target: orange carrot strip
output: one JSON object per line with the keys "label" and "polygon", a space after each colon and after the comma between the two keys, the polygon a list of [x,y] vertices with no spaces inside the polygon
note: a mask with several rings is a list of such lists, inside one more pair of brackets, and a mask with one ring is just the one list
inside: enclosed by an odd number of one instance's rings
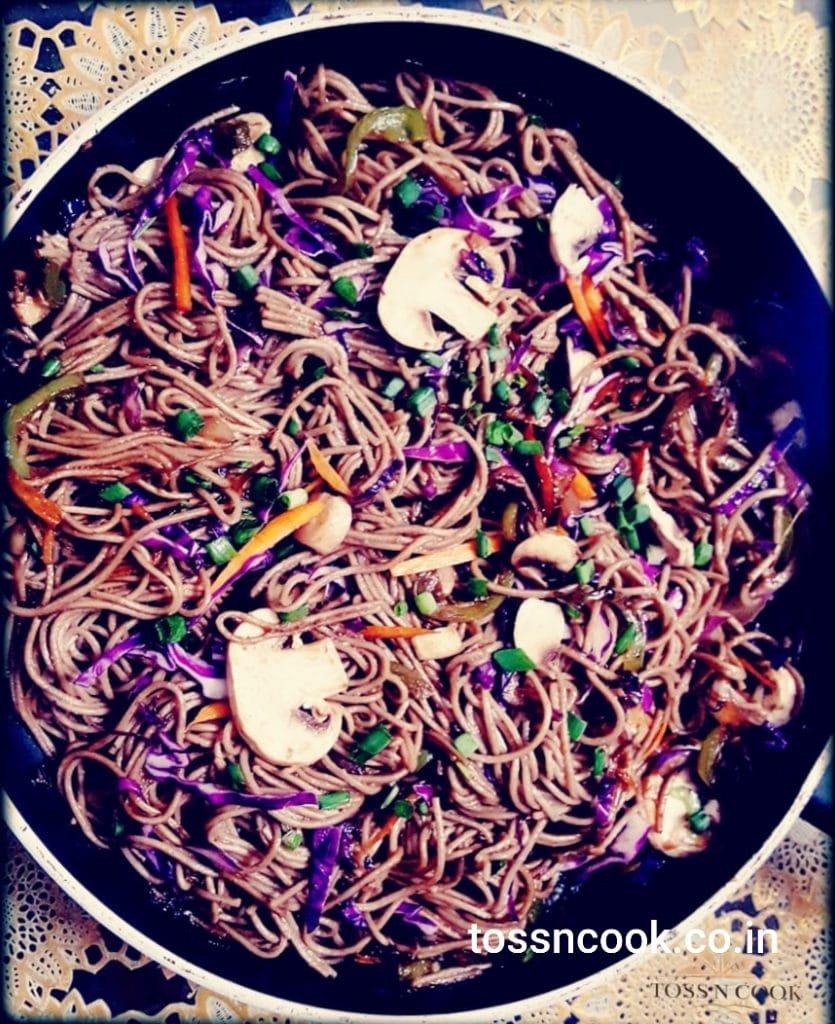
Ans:
{"label": "orange carrot strip", "polygon": [[295,508],[283,512],[271,520],[257,533],[251,538],[223,568],[213,583],[212,590],[213,598],[242,567],[249,558],[267,551],[279,542],[316,517],[325,507],[322,501],[314,500]]}
{"label": "orange carrot strip", "polygon": [[576,278],[569,276],[566,280],[566,285],[576,312],[593,341],[599,355],[604,355],[606,351],[596,323],[589,308],[584,294]]}
{"label": "orange carrot strip", "polygon": [[[435,570],[444,567],[468,563],[477,557],[476,540],[469,540],[439,551],[416,556],[392,567],[391,572],[392,576],[397,577]],[[502,541],[502,534],[495,533],[487,534],[490,553],[495,553],[501,549]]]}
{"label": "orange carrot strip", "polygon": [[571,483],[571,488],[575,495],[582,500],[593,500],[597,497],[593,486],[586,475],[579,471],[576,471]]}
{"label": "orange carrot strip", "polygon": [[351,496],[351,488],[341,476],[330,464],[314,441],[310,440],[308,444],[308,450],[313,468],[325,483],[338,493],[347,496]]}
{"label": "orange carrot strip", "polygon": [[231,714],[230,704],[224,700],[218,700],[205,705],[200,709],[190,724],[192,725],[204,722],[220,719],[229,718]]}
{"label": "orange carrot strip", "polygon": [[56,548],[55,533],[54,529],[50,527],[44,533],[42,544],[42,558],[45,565],[54,565],[56,560]]}
{"label": "orange carrot strip", "polygon": [[360,630],[361,635],[368,639],[389,639],[410,638],[435,632],[433,629],[421,627],[376,625],[369,625]]}
{"label": "orange carrot strip", "polygon": [[49,526],[54,527],[62,521],[62,512],[60,506],[40,493],[35,487],[25,481],[13,470],[9,468],[8,477],[11,490],[26,508]]}
{"label": "orange carrot strip", "polygon": [[191,292],[191,286],[186,239],[177,201],[176,195],[172,194],[165,203],[165,213],[173,259],[173,287],[176,309],[180,312],[190,312],[192,307]]}
{"label": "orange carrot strip", "polygon": [[400,819],[395,815],[391,815],[383,825],[378,828],[360,848],[360,852],[363,856],[368,854],[381,842],[386,838]]}
{"label": "orange carrot strip", "polygon": [[602,339],[607,340],[611,337],[604,310],[603,298],[599,290],[590,277],[584,274],[581,280],[583,295],[592,318]]}

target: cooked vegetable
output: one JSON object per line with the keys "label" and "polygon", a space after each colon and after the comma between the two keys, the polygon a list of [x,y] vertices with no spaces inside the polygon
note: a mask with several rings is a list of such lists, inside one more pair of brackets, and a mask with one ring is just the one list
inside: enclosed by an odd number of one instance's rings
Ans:
{"label": "cooked vegetable", "polygon": [[83,386],[86,382],[80,374],[72,373],[56,378],[52,378],[25,398],[10,407],[6,413],[4,425],[7,453],[10,467],[19,478],[28,479],[30,475],[30,469],[27,461],[19,451],[18,436],[20,425],[31,415],[46,405],[59,395]]}
{"label": "cooked vegetable", "polygon": [[313,831],[311,842],[311,871],[304,920],[305,930],[310,934],[317,929],[337,866],[337,860],[342,837],[342,826],[318,828]]}
{"label": "cooked vegetable", "polygon": [[[440,551],[421,555],[397,564],[391,568],[392,576],[397,577],[421,573],[466,563],[477,557],[476,543],[473,539]],[[501,536],[494,534],[487,534],[491,554],[501,549]]]}
{"label": "cooked vegetable", "polygon": [[349,486],[332,466],[312,439],[308,442],[308,450],[314,470],[326,484],[339,494],[350,497],[352,492]]}
{"label": "cooked vegetable", "polygon": [[371,110],[362,116],[353,126],[348,136],[344,156],[344,176],[343,191],[347,191],[351,186],[356,171],[360,147],[366,139],[383,139],[390,142],[423,141],[429,137],[428,127],[422,113],[413,107],[403,105],[398,107],[383,107]]}
{"label": "cooked vegetable", "polygon": [[180,312],[190,312],[192,307],[190,274],[187,244],[176,195],[172,194],[166,201],[164,207],[172,253],[173,263],[173,289],[176,309]]}

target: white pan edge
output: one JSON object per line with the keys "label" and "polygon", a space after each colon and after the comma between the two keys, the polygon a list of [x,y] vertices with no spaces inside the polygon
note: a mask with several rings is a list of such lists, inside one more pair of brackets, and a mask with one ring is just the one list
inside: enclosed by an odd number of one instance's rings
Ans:
{"label": "white pan edge", "polygon": [[[147,96],[172,81],[227,54],[267,41],[336,25],[418,21],[437,25],[462,26],[528,41],[581,60],[633,86],[675,114],[730,160],[783,224],[829,298],[829,281],[792,227],[784,222],[769,198],[765,179],[740,155],[733,153],[733,144],[695,117],[671,97],[661,94],[638,76],[611,66],[609,62],[590,51],[553,38],[546,30],[513,24],[494,16],[458,11],[375,6],[367,10],[306,16],[262,26],[227,38],[158,69],[108,103],[68,137],[29,177],[5,210],[2,233],[5,237],[55,174],[71,160],[86,142]],[[496,1019],[538,1009],[602,983],[653,955],[651,950],[641,950],[571,985],[510,1003],[452,1014],[373,1014],[336,1011],[284,1000],[233,982],[171,953],[111,910],[73,876],[44,843],[4,791],[2,811],[11,831],[51,878],[91,916],[149,958],[205,988],[273,1014],[325,1024],[410,1024],[489,1024]],[[815,763],[794,801],[770,837],[723,887],[674,929],[679,936],[725,902],[767,859],[789,831],[822,778],[831,757],[832,740]]]}

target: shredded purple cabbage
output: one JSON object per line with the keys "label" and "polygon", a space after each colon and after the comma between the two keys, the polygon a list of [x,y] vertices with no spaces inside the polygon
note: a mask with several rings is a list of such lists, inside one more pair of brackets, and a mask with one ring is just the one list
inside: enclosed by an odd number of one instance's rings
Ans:
{"label": "shredded purple cabbage", "polygon": [[524,356],[530,348],[532,343],[532,335],[527,335],[515,347],[508,362],[508,370],[512,372],[518,369]]}
{"label": "shredded purple cabbage", "polygon": [[493,270],[481,254],[474,250],[467,249],[462,252],[460,258],[460,263],[463,268],[488,283],[493,282],[495,276]]}
{"label": "shredded purple cabbage", "polygon": [[488,690],[492,689],[496,682],[497,674],[494,664],[490,661],[481,664],[474,670],[473,677],[478,684],[483,689]]}
{"label": "shredded purple cabbage", "polygon": [[337,866],[337,860],[341,842],[342,826],[329,826],[313,830],[311,844],[311,873],[304,919],[305,929],[308,933],[314,932],[318,926],[321,916]]}
{"label": "shredded purple cabbage", "polygon": [[194,276],[206,289],[209,300],[212,304],[216,288],[216,284],[208,269],[205,242],[206,231],[210,228],[212,220],[212,194],[209,188],[202,186],[193,195],[192,216],[192,233],[193,243],[191,251],[191,269]]}
{"label": "shredded purple cabbage", "polygon": [[647,684],[643,684],[641,692],[640,708],[647,714],[651,714],[655,707],[655,702],[653,690]]}
{"label": "shredded purple cabbage", "polygon": [[409,901],[401,901],[395,912],[398,916],[402,917],[405,922],[419,929],[424,935],[431,936],[437,931],[438,926],[436,921],[427,913],[423,907],[416,903]]}
{"label": "shredded purple cabbage", "polygon": [[115,664],[125,656],[144,648],[144,640],[140,634],[132,634],[97,657],[74,681],[74,685],[81,686],[87,686],[102,675],[106,670]]}
{"label": "shredded purple cabbage", "polygon": [[362,491],[356,499],[357,503],[361,503],[369,501],[382,491],[388,488],[400,475],[404,466],[402,460],[396,459],[387,467],[376,481]]}
{"label": "shredded purple cabbage", "polygon": [[709,272],[709,260],[707,252],[707,248],[703,240],[696,236],[692,236],[685,244],[685,263],[691,270],[694,279],[698,280],[707,279]]}
{"label": "shredded purple cabbage", "polygon": [[604,777],[601,781],[598,792],[593,802],[595,823],[600,826],[605,827],[611,824],[615,798],[617,791],[616,783],[612,778]]}
{"label": "shredded purple cabbage", "polygon": [[360,931],[368,931],[368,924],[364,914],[358,908],[353,900],[348,900],[340,906],[340,914],[344,920]]}
{"label": "shredded purple cabbage", "polygon": [[323,251],[335,256],[341,258],[339,251],[335,245],[326,239],[322,233],[294,209],[281,188],[267,178],[257,166],[251,165],[246,171],[247,176],[255,183],[261,187],[272,202],[287,219],[301,231],[321,245]]}
{"label": "shredded purple cabbage", "polygon": [[288,487],[289,478],[293,469],[302,457],[307,445],[306,439],[295,453],[285,464],[282,468],[279,478],[279,493],[283,493]]}
{"label": "shredded purple cabbage", "polygon": [[[138,289],[137,284],[127,275],[124,272],[114,265],[105,241],[101,241],[97,247],[96,252],[103,270],[109,276],[114,278],[124,285],[130,291],[135,293]],[[131,247],[128,243],[128,251]]]}
{"label": "shredded purple cabbage", "polygon": [[423,799],[427,803],[431,803],[434,797],[434,793],[433,788],[430,784],[422,782],[418,782],[413,785],[413,792],[419,799]]}
{"label": "shredded purple cabbage", "polygon": [[517,183],[509,183],[479,197],[480,198],[483,215],[489,213],[497,204],[509,202],[523,194],[525,190],[524,186]]}
{"label": "shredded purple cabbage", "polygon": [[467,196],[455,196],[451,203],[450,214],[448,218],[442,218],[441,222],[453,227],[474,232],[486,238],[506,238],[515,237],[521,234],[522,229],[514,223],[487,218],[478,214],[473,209]]}
{"label": "shredded purple cabbage", "polygon": [[120,387],[120,396],[122,400],[127,424],[133,430],[139,430],[142,425],[143,408],[138,383],[135,377],[126,379]]}

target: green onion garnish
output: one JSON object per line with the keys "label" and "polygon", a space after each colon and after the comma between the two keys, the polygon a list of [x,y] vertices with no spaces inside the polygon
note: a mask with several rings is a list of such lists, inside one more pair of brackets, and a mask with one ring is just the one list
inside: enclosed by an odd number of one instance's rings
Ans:
{"label": "green onion garnish", "polygon": [[387,399],[393,400],[405,387],[405,381],[399,377],[392,377],[386,382],[381,391],[382,396]]}
{"label": "green onion garnish", "polygon": [[540,115],[533,113],[527,115],[526,126],[546,127],[544,118]]}
{"label": "green onion garnish", "polygon": [[623,474],[619,474],[613,482],[612,486],[618,501],[622,504],[628,500],[634,493],[634,485],[631,479]]}
{"label": "green onion garnish", "polygon": [[509,354],[509,349],[505,346],[496,346],[489,348],[487,353],[489,362],[494,363],[500,362],[508,358]]}
{"label": "green onion garnish", "polygon": [[629,548],[633,551],[639,551],[641,548],[641,543],[637,531],[631,526],[627,526],[622,530],[622,534]]}
{"label": "green onion garnish", "polygon": [[183,474],[183,482],[190,487],[201,488],[208,490],[214,490],[214,484],[191,470],[186,470]]}
{"label": "green onion garnish", "polygon": [[321,794],[318,798],[318,805],[319,809],[326,810],[336,809],[344,805],[350,801],[350,792],[344,791],[337,791]]}
{"label": "green onion garnish", "polygon": [[352,249],[353,255],[357,258],[363,259],[371,257],[374,252],[373,246],[364,242],[353,244]]}
{"label": "green onion garnish", "polygon": [[279,153],[281,149],[281,145],[278,139],[272,134],[266,132],[259,136],[254,145],[257,149],[266,154],[273,156]]}
{"label": "green onion garnish", "polygon": [[487,338],[489,346],[497,346],[501,344],[501,336],[498,325],[497,323],[492,324],[487,333]]}
{"label": "green onion garnish", "polygon": [[706,831],[711,825],[711,819],[709,814],[702,808],[701,808],[689,815],[688,822],[693,832],[700,834]]}
{"label": "green onion garnish", "polygon": [[436,394],[432,388],[428,386],[421,386],[411,393],[408,400],[409,405],[416,415],[421,416],[426,416],[435,406],[437,402]]}
{"label": "green onion garnish", "polygon": [[399,787],[397,784],[393,784],[389,789],[386,795],[380,805],[381,809],[385,809],[396,797],[399,791]]}
{"label": "green onion garnish", "polygon": [[354,745],[351,756],[354,763],[363,764],[386,748],[392,742],[392,735],[389,729],[384,725],[378,724],[368,733]]}
{"label": "green onion garnish", "polygon": [[586,515],[581,517],[578,525],[583,536],[588,537],[593,535],[595,531],[595,525],[594,521],[591,517]]}
{"label": "green onion garnish", "polygon": [[569,391],[565,388],[560,388],[554,394],[552,403],[555,411],[561,415],[565,414],[568,410],[571,404],[571,397]]}
{"label": "green onion garnish", "polygon": [[200,414],[193,407],[179,411],[174,418],[172,425],[172,431],[181,441],[187,441],[198,434],[204,428],[204,421]]}
{"label": "green onion garnish", "polygon": [[233,279],[238,288],[243,291],[249,291],[255,288],[258,283],[258,274],[253,266],[247,264],[234,270],[232,274]]}
{"label": "green onion garnish", "polygon": [[540,419],[547,412],[549,403],[546,394],[540,391],[535,394],[531,400],[530,406],[531,412],[535,419]]}
{"label": "green onion garnish", "polygon": [[629,522],[634,526],[642,524],[648,521],[650,517],[650,509],[646,504],[640,503],[636,503],[626,510],[626,516]]}
{"label": "green onion garnish", "polygon": [[475,539],[476,553],[479,558],[486,558],[490,556],[491,552],[491,547],[489,538],[484,532],[479,530],[476,533]]}
{"label": "green onion garnish", "polygon": [[246,787],[246,781],[242,770],[239,765],[232,761],[227,761],[226,768],[230,782],[231,788],[237,791],[243,791]]}
{"label": "green onion garnish", "polygon": [[572,712],[569,711],[566,718],[568,735],[570,740],[575,741],[584,733],[587,723],[581,718]]}
{"label": "green onion garnish", "polygon": [[432,615],[437,609],[437,602],[434,596],[429,591],[425,591],[415,595],[415,606],[418,612],[423,615]]}
{"label": "green onion garnish", "polygon": [[278,480],[274,477],[267,475],[260,474],[254,476],[250,484],[250,497],[254,503],[261,506],[265,506],[273,504],[279,496],[279,487]]}
{"label": "green onion garnish", "polygon": [[567,604],[563,606],[565,616],[570,620],[575,620],[581,618],[581,613],[579,609],[573,605]]}
{"label": "green onion garnish", "polygon": [[419,751],[416,763],[416,770],[420,771],[429,763],[433,760],[433,754],[425,749]]}
{"label": "green onion garnish", "polygon": [[421,186],[412,178],[407,176],[394,187],[393,191],[404,208],[409,208],[420,196],[422,191]]}
{"label": "green onion garnish", "polygon": [[587,559],[576,563],[574,570],[577,581],[582,585],[586,585],[591,581],[594,571],[594,564],[592,559]]}
{"label": "green onion garnish", "polygon": [[708,542],[700,541],[694,546],[694,567],[704,567],[710,564],[713,556],[713,545]]}
{"label": "green onion garnish", "polygon": [[283,509],[288,509],[296,508],[308,502],[309,498],[308,492],[303,488],[295,488],[282,493],[279,497],[279,503]]}
{"label": "green onion garnish", "polygon": [[621,358],[618,362],[622,368],[630,370],[639,369],[642,365],[639,359],[633,356],[627,356]]}
{"label": "green onion garnish", "polygon": [[292,829],[283,834],[281,842],[284,848],[292,851],[296,849],[302,844],[303,836],[301,831],[296,829]]}
{"label": "green onion garnish", "polygon": [[406,601],[401,600],[396,603],[393,608],[393,615],[398,618],[402,617],[407,614],[408,610],[408,606]]}
{"label": "green onion garnish", "polygon": [[206,544],[206,551],[213,564],[218,566],[223,565],[230,561],[236,555],[236,550],[228,538],[222,535]]}
{"label": "green onion garnish", "polygon": [[277,168],[265,158],[258,166],[258,170],[267,178],[271,181],[279,185],[283,180],[281,175]]}
{"label": "green onion garnish", "polygon": [[445,361],[443,357],[435,353],[430,352],[426,352],[421,354],[420,358],[422,362],[434,368],[439,369],[443,367]]}
{"label": "green onion garnish", "polygon": [[505,380],[498,380],[494,386],[493,391],[498,400],[506,404],[510,399],[510,395],[511,395],[509,386]]}
{"label": "green onion garnish", "polygon": [[478,745],[476,739],[472,734],[465,732],[456,737],[453,741],[453,744],[458,753],[465,757],[471,756],[476,750]]}
{"label": "green onion garnish", "polygon": [[537,440],[529,440],[525,439],[516,443],[514,450],[517,454],[525,456],[534,455],[544,455],[544,447],[541,441]]}
{"label": "green onion garnish", "polygon": [[357,289],[353,280],[347,277],[337,277],[332,284],[332,288],[336,295],[351,306],[356,305],[358,297]]}
{"label": "green onion garnish", "polygon": [[49,378],[57,376],[61,373],[62,367],[61,360],[57,357],[51,354],[44,362],[41,369],[41,376],[45,378]]}
{"label": "green onion garnish", "polygon": [[301,425],[295,418],[291,418],[288,422],[286,428],[287,434],[291,437],[296,437],[299,433],[301,429]]}
{"label": "green onion garnish", "polygon": [[494,446],[489,445],[485,447],[484,453],[485,459],[488,463],[495,464],[501,464],[504,460],[500,450]]}
{"label": "green onion garnish", "polygon": [[488,581],[479,577],[471,577],[468,582],[468,588],[471,594],[475,598],[483,598],[487,596],[488,592]]}
{"label": "green onion garnish", "polygon": [[115,504],[122,501],[131,494],[131,490],[124,484],[120,482],[115,482],[104,486],[99,489],[99,496],[102,500],[114,503]]}
{"label": "green onion garnish", "polygon": [[238,547],[242,547],[262,528],[262,524],[250,516],[244,517],[230,529],[230,540]]}
{"label": "green onion garnish", "polygon": [[288,623],[299,621],[309,614],[309,607],[307,603],[303,603],[294,609],[279,613],[279,618],[281,622]]}
{"label": "green onion garnish", "polygon": [[103,363],[98,363],[91,367],[88,373],[99,374],[105,372],[105,367]]}
{"label": "green onion garnish", "polygon": [[415,805],[417,812],[422,815],[426,815],[429,814],[430,809],[428,804],[425,799],[419,799]]}
{"label": "green onion garnish", "polygon": [[159,642],[164,644],[171,643],[178,643],[186,636],[187,630],[187,625],[185,619],[181,614],[174,614],[162,617],[153,621],[153,628],[156,638]]}
{"label": "green onion garnish", "polygon": [[592,770],[593,775],[597,778],[601,777],[605,769],[607,757],[605,748],[601,747],[596,747],[594,753],[593,765]]}
{"label": "green onion garnish", "polygon": [[634,642],[637,636],[637,626],[633,623],[629,623],[622,633],[618,637],[616,641],[614,650],[617,655],[624,654]]}
{"label": "green onion garnish", "polygon": [[408,800],[404,799],[398,799],[394,801],[392,811],[398,817],[407,820],[412,817],[414,810],[412,803]]}
{"label": "green onion garnish", "polygon": [[496,651],[493,655],[493,660],[504,670],[510,672],[524,672],[534,670],[536,666],[530,657],[522,649],[518,648],[507,648]]}

